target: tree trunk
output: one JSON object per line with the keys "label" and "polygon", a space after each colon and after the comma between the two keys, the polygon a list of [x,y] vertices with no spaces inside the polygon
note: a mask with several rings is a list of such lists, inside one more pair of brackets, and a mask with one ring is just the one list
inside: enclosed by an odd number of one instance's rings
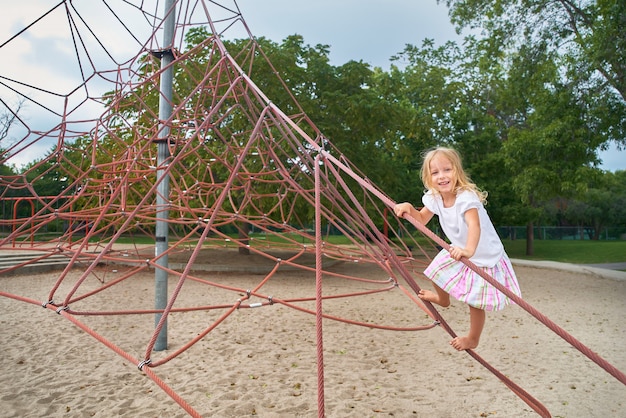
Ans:
{"label": "tree trunk", "polygon": [[526,244],[526,256],[530,256],[534,255],[534,225],[532,221],[531,221],[527,223],[526,230],[526,237],[527,235]]}
{"label": "tree trunk", "polygon": [[593,240],[599,240],[601,235],[602,230],[602,226],[597,223],[594,224],[593,233]]}
{"label": "tree trunk", "polygon": [[244,245],[238,247],[238,251],[240,255],[250,255],[250,251],[247,246],[249,243],[250,224],[246,222],[242,222],[237,226],[238,232],[238,238],[240,243]]}

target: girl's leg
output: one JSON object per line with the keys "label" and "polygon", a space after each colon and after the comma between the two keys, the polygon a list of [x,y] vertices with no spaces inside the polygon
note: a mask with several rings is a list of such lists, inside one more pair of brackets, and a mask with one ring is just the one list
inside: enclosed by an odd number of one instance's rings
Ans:
{"label": "girl's leg", "polygon": [[480,337],[485,323],[485,311],[481,309],[470,306],[470,329],[467,336],[454,338],[450,343],[454,348],[460,351],[469,349],[473,349],[478,346]]}
{"label": "girl's leg", "polygon": [[443,307],[446,307],[450,305],[450,299],[449,294],[442,289],[440,287],[433,283],[436,293],[431,291],[422,289],[418,294],[418,297],[421,299],[426,300],[432,303],[435,303]]}

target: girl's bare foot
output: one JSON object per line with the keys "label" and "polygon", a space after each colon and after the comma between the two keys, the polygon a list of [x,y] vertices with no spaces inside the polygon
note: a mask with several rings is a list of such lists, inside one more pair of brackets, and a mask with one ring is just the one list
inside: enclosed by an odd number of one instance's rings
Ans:
{"label": "girl's bare foot", "polygon": [[463,351],[469,349],[473,349],[477,347],[479,342],[478,340],[471,339],[468,335],[463,337],[457,337],[450,341],[450,343],[456,350]]}
{"label": "girl's bare foot", "polygon": [[444,298],[442,295],[428,290],[421,289],[418,294],[418,297],[423,300],[429,301],[429,302],[437,304],[443,307],[449,306],[450,302],[449,298],[446,293]]}

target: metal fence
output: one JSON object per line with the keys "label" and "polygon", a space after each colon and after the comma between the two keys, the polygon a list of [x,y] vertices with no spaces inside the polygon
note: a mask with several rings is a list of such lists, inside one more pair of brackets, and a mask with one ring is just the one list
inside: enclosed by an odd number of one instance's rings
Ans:
{"label": "metal fence", "polygon": [[[591,227],[567,227],[545,226],[536,226],[533,231],[535,239],[554,240],[591,240],[596,238],[596,230]],[[526,226],[504,226],[495,228],[502,239],[526,239],[527,230]],[[626,240],[626,227],[605,227],[600,229],[597,240]]]}

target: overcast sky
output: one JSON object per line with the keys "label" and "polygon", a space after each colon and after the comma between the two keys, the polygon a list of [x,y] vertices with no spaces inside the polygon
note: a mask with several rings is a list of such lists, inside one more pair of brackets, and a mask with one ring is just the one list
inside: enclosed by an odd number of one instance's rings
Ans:
{"label": "overcast sky", "polygon": [[[331,64],[340,65],[350,60],[358,60],[387,69],[390,57],[402,51],[406,44],[420,45],[425,38],[433,38],[438,45],[448,40],[460,40],[449,21],[447,8],[435,0],[327,0],[305,1],[283,0],[238,0],[237,3],[250,30],[256,36],[263,36],[277,42],[290,35],[299,34],[303,36],[305,43],[312,45],[321,44],[329,45]],[[53,16],[49,16],[45,21],[37,25],[38,32],[31,31],[19,41],[20,56],[10,60],[14,65],[8,67],[6,61],[0,69],[0,76],[5,76],[5,69],[10,68],[17,74],[25,74],[46,55],[54,55],[58,73],[69,74],[63,67],[65,62],[62,58],[63,50],[47,44],[45,36],[35,36],[46,24],[49,38],[58,36],[63,27],[54,23]],[[0,44],[60,1],[58,0],[22,0],[3,3],[3,12],[0,16]],[[601,154],[604,163],[601,167],[608,170],[626,169],[626,152],[609,151]],[[74,5],[101,3],[96,0],[73,0]],[[115,42],[120,48],[133,46],[130,42],[120,41]],[[112,8],[124,3],[120,0],[108,0]],[[111,40],[120,35],[119,31],[109,30]],[[35,79],[48,79],[46,75],[36,74]],[[58,14],[62,18],[62,8]]]}
{"label": "overcast sky", "polygon": [[389,57],[403,50],[406,44],[420,45],[425,38],[432,38],[439,44],[452,39],[459,39],[449,21],[447,8],[433,0],[324,0],[310,1],[264,0],[238,0],[240,9],[252,32],[257,36],[262,35],[273,40],[279,41],[292,34],[301,34],[307,44],[326,44],[330,46],[331,64],[340,65],[350,60],[362,60],[373,65],[388,68]]}

